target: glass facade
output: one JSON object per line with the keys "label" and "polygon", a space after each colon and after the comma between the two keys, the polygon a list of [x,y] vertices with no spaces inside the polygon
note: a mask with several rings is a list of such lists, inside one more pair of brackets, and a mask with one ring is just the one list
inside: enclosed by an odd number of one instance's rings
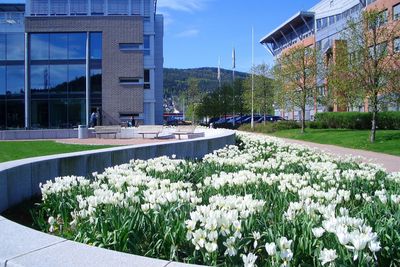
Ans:
{"label": "glass facade", "polygon": [[[31,33],[30,38],[30,74],[31,120],[31,128],[70,128],[75,127],[86,122],[86,43],[87,33]],[[90,96],[97,107],[101,108],[101,61],[102,33],[90,33],[90,83],[94,85],[90,93]]]}
{"label": "glass facade", "polygon": [[20,32],[18,33],[0,33],[0,129],[17,129],[24,128],[24,119],[25,115],[24,102],[25,93],[24,88],[24,33]]}

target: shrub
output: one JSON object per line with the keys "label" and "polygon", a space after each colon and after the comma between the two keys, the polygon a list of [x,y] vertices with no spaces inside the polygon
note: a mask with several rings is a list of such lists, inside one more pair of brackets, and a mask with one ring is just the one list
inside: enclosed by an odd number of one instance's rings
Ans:
{"label": "shrub", "polygon": [[[317,129],[332,128],[353,129],[362,130],[371,129],[372,113],[352,112],[327,112],[325,113],[319,113],[315,115],[316,121],[309,123],[309,127]],[[378,129],[395,130],[400,128],[400,112],[378,112],[377,123]]]}
{"label": "shrub", "polygon": [[[293,129],[297,129],[301,128],[301,126],[298,122],[294,121],[279,121],[277,122],[266,122],[265,124],[261,123],[259,123],[255,124],[254,130],[255,132],[264,133],[271,133],[283,130]],[[250,123],[245,125],[242,125],[239,129],[239,130],[248,131],[252,131]]]}

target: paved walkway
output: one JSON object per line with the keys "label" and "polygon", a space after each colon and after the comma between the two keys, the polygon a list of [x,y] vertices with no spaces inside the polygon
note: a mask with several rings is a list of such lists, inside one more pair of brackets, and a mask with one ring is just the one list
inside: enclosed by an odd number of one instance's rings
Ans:
{"label": "paved walkway", "polygon": [[290,143],[304,145],[309,147],[316,148],[325,152],[342,156],[350,155],[355,156],[361,156],[364,162],[369,162],[377,164],[381,164],[389,172],[400,172],[400,157],[386,154],[369,151],[341,147],[333,145],[321,144],[304,141],[282,138],[285,142]]}

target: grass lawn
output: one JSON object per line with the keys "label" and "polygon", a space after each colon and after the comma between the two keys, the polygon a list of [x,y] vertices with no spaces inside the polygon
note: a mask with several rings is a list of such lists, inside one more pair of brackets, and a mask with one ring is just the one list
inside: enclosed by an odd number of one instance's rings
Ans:
{"label": "grass lawn", "polygon": [[74,145],[57,143],[54,141],[0,141],[0,162],[4,162],[9,161],[26,158],[33,157],[49,155],[65,153],[82,151],[87,150],[92,150],[111,147],[112,146],[104,146],[82,145]]}
{"label": "grass lawn", "polygon": [[370,130],[356,130],[334,129],[306,129],[306,134],[301,134],[299,129],[293,129],[291,130],[283,130],[270,134],[275,136],[300,140],[324,144],[328,144],[351,148],[373,151],[400,156],[400,130],[383,130],[377,131],[376,142],[372,144],[369,141]]}

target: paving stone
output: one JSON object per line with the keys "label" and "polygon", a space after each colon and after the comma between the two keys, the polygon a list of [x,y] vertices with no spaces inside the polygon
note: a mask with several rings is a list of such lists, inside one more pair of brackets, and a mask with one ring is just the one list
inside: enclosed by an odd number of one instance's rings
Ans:
{"label": "paving stone", "polygon": [[127,254],[90,246],[70,241],[66,241],[34,252],[14,259],[9,262],[10,266],[50,267],[56,266],[59,267],[69,266],[80,267],[88,267],[92,266],[101,267],[119,266],[146,267],[163,267],[167,265],[168,261],[149,258]]}
{"label": "paving stone", "polygon": [[[46,234],[26,227],[18,224],[6,219],[0,221],[0,265],[1,266],[5,266],[6,262],[11,259],[51,245],[59,243],[64,241],[64,239]],[[29,263],[24,266],[31,266]]]}

